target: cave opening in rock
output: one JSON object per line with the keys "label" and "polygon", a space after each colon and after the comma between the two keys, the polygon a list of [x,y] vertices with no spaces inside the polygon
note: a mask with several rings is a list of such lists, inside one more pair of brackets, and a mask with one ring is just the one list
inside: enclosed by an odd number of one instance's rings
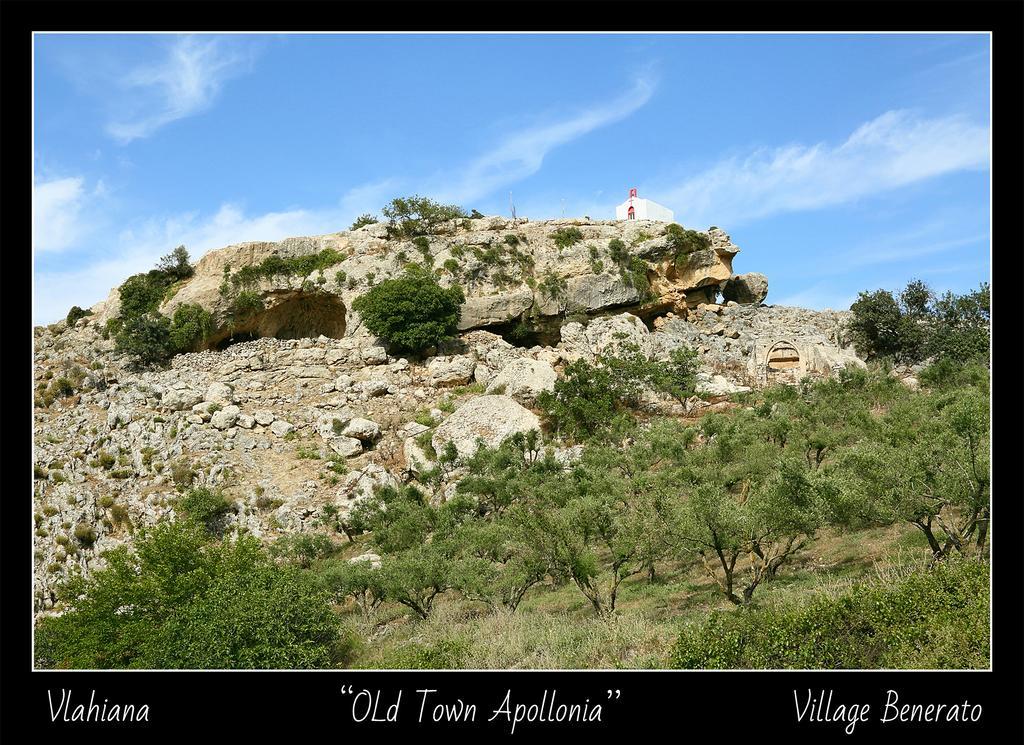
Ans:
{"label": "cave opening in rock", "polygon": [[265,299],[265,308],[243,319],[237,320],[220,334],[207,340],[207,347],[222,349],[232,344],[264,337],[287,339],[316,338],[320,336],[331,338],[343,338],[346,330],[346,308],[338,297],[324,293],[291,292],[276,295]]}
{"label": "cave opening in rock", "polygon": [[540,328],[518,320],[512,322],[486,327],[485,330],[500,336],[507,342],[514,346],[526,349],[536,346],[557,346],[561,340],[560,324],[543,324]]}

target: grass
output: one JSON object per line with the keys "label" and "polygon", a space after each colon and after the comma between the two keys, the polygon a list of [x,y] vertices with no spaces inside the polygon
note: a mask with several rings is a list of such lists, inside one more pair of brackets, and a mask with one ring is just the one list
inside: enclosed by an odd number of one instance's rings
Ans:
{"label": "grass", "polygon": [[[431,618],[420,620],[399,606],[384,604],[367,620],[352,603],[340,610],[358,638],[366,640],[353,647],[348,663],[351,667],[385,669],[425,668],[500,669],[570,669],[667,668],[673,645],[684,625],[700,620],[715,610],[733,608],[697,562],[665,562],[658,564],[653,583],[645,574],[633,575],[620,585],[616,612],[608,618],[597,617],[590,604],[572,584],[539,586],[530,590],[515,613],[460,598],[454,591],[438,596]],[[757,589],[752,607],[769,607],[806,599],[826,593],[835,597],[860,580],[893,581],[922,566],[928,555],[912,526],[897,525],[844,534],[824,532],[796,562],[782,571],[774,581]],[[362,541],[350,549],[354,555],[368,549]]]}

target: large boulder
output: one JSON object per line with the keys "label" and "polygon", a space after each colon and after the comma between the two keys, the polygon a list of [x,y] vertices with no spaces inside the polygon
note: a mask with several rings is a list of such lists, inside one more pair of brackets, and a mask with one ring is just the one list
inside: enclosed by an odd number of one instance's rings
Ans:
{"label": "large boulder", "polygon": [[768,279],[763,273],[752,272],[733,276],[720,286],[723,297],[727,302],[731,300],[741,304],[758,304],[764,301],[768,292]]}
{"label": "large boulder", "polygon": [[240,410],[238,406],[234,405],[229,405],[217,411],[212,415],[211,422],[214,427],[221,430],[225,430],[235,425],[240,415]]}
{"label": "large boulder", "polygon": [[203,401],[204,397],[202,393],[190,388],[181,388],[179,389],[171,389],[164,392],[161,398],[161,404],[167,409],[171,411],[177,411],[188,410]]}
{"label": "large boulder", "polygon": [[501,395],[482,395],[466,402],[437,427],[431,441],[434,450],[440,454],[449,442],[453,442],[460,457],[469,458],[475,453],[480,442],[489,447],[495,447],[513,434],[540,428],[540,420],[535,414],[509,397]]}
{"label": "large boulder", "polygon": [[381,427],[374,421],[359,417],[354,417],[343,428],[342,435],[356,439],[364,443],[373,443],[381,437]]}
{"label": "large boulder", "polygon": [[463,355],[454,355],[449,357],[440,356],[432,358],[427,366],[427,371],[431,384],[435,386],[449,386],[466,384],[473,378],[476,362],[473,358]]}
{"label": "large boulder", "polygon": [[623,313],[616,316],[595,319],[585,326],[577,322],[567,324],[561,328],[561,347],[570,356],[591,359],[598,355],[613,355],[619,352],[625,347],[637,347],[644,355],[649,355],[651,348],[651,334],[641,319],[629,313]]}
{"label": "large boulder", "polygon": [[542,391],[552,391],[558,375],[552,366],[546,362],[525,358],[520,358],[512,361],[501,369],[495,377],[491,379],[486,389],[486,393],[502,393],[522,403],[534,402]]}

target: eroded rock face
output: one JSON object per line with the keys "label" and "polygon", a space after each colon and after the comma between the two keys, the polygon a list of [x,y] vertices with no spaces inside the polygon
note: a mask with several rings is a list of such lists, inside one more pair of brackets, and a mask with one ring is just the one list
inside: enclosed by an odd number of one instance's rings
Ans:
{"label": "eroded rock face", "polygon": [[461,457],[469,458],[477,451],[480,442],[490,447],[496,447],[512,434],[540,428],[540,420],[535,414],[506,395],[484,395],[469,400],[446,419],[435,431],[430,443],[438,454],[442,452],[451,441]]}
{"label": "eroded rock face", "polygon": [[[466,296],[458,328],[463,330],[524,324],[539,332],[558,326],[564,314],[601,314],[617,308],[666,308],[678,311],[707,300],[732,274],[732,259],[739,250],[724,232],[714,227],[705,233],[711,247],[677,258],[663,233],[666,224],[652,221],[601,221],[566,219],[535,222],[486,218],[464,221],[440,235],[429,236],[427,251],[409,241],[388,238],[384,226],[374,225],[351,231],[272,242],[247,242],[208,252],[196,263],[195,272],[159,309],[170,317],[182,304],[198,304],[210,312],[215,330],[201,343],[206,349],[255,338],[340,338],[369,335],[351,303],[376,283],[403,274],[408,261],[423,254],[438,271],[442,286],[461,285]],[[239,270],[260,266],[268,258],[287,261],[330,250],[337,262],[304,276],[283,273],[236,284]],[[95,321],[102,324],[120,313],[120,300],[116,287],[105,302],[95,305]],[[243,289],[258,301],[256,310],[238,311],[234,303]],[[559,247],[554,236],[564,230],[578,230],[581,240]],[[380,365],[386,357],[386,350],[378,345]]]}

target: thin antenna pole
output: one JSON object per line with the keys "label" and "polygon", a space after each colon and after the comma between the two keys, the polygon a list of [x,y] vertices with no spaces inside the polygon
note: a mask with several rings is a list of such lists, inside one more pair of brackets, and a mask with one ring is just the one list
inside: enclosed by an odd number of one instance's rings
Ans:
{"label": "thin antenna pole", "polygon": [[512,191],[510,190],[509,194],[511,215],[514,223],[516,220],[516,213],[514,204],[513,200]]}

